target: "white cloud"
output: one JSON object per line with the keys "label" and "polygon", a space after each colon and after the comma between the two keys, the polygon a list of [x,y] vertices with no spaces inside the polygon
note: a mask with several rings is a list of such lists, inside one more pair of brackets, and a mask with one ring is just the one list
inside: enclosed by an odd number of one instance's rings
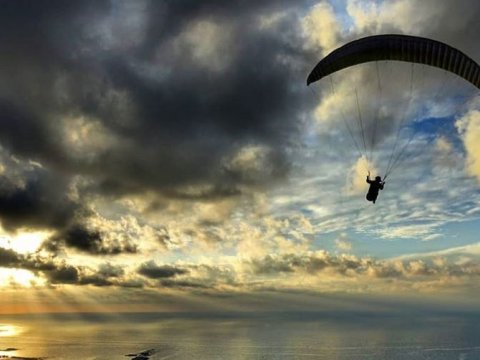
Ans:
{"label": "white cloud", "polygon": [[336,47],[338,44],[341,28],[340,24],[330,4],[326,2],[320,2],[312,8],[308,14],[302,19],[302,25],[307,47],[317,48],[325,55]]}
{"label": "white cloud", "polygon": [[472,256],[476,258],[476,259],[480,258],[480,243],[474,243],[466,245],[460,246],[436,251],[424,253],[417,253],[399,256],[392,260],[424,259],[430,258],[438,262],[438,259],[442,259],[441,264],[445,264],[447,256],[448,257],[457,255],[462,256]]}
{"label": "white cloud", "polygon": [[431,6],[431,3],[425,4],[425,1],[400,0],[386,1],[380,2],[357,0],[348,0],[347,5],[347,11],[354,21],[355,27],[355,31],[362,32],[381,33],[386,27],[398,29],[402,32],[410,34],[419,34],[425,24],[435,20],[440,11],[438,6]]}
{"label": "white cloud", "polygon": [[369,186],[366,180],[366,176],[370,171],[370,179],[373,180],[375,176],[379,175],[378,171],[372,163],[368,161],[366,157],[360,157],[356,162],[351,168],[347,178],[347,185],[345,191],[349,194],[363,194],[367,191]]}
{"label": "white cloud", "polygon": [[227,68],[231,61],[234,53],[233,35],[232,28],[226,23],[202,19],[190,24],[184,30],[174,41],[174,48],[181,52],[185,52],[192,57],[193,63],[208,70],[216,72],[220,72]]}
{"label": "white cloud", "polygon": [[466,151],[466,168],[468,175],[476,177],[480,183],[480,111],[476,110],[472,110],[465,115],[456,122],[457,129],[461,135]]}
{"label": "white cloud", "polygon": [[440,234],[436,233],[436,224],[424,224],[420,225],[412,225],[394,226],[390,226],[382,228],[377,231],[378,235],[385,239],[397,239],[401,238],[406,239],[420,239],[425,241],[434,239],[440,236]]}
{"label": "white cloud", "polygon": [[453,169],[458,165],[459,155],[457,154],[451,141],[444,136],[441,136],[436,139],[435,144],[436,157],[434,160],[437,165],[443,167]]}
{"label": "white cloud", "polygon": [[264,179],[272,178],[275,166],[273,165],[274,155],[271,149],[267,146],[251,145],[247,145],[242,147],[230,157],[224,159],[224,169],[233,175],[240,178],[244,181],[251,183],[261,183]]}
{"label": "white cloud", "polygon": [[352,250],[352,243],[350,242],[346,233],[342,233],[334,242],[338,250],[344,251],[348,251]]}

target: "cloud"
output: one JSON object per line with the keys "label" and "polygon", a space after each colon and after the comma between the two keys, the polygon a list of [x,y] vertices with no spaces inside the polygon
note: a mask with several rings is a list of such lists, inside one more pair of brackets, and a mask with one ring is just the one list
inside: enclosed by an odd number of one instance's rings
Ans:
{"label": "cloud", "polygon": [[[42,5],[21,0],[7,3],[0,16],[0,74],[4,80],[0,86],[0,220],[9,232],[42,228],[51,234],[37,254],[23,255],[7,249],[0,250],[0,266],[28,270],[57,290],[74,285],[96,288],[143,288],[149,291],[131,291],[140,299],[147,294],[179,291],[189,295],[200,293],[223,296],[241,293],[261,294],[294,290],[300,293],[436,291],[464,288],[478,280],[478,269],[470,255],[382,260],[356,255],[356,251],[381,253],[384,248],[362,242],[362,249],[352,248],[353,239],[374,236],[374,241],[411,239],[411,243],[441,238],[446,223],[478,219],[479,186],[459,172],[464,159],[470,176],[478,178],[475,112],[471,111],[456,122],[467,154],[453,135],[453,119],[466,108],[455,104],[469,95],[458,80],[440,89],[443,77],[438,72],[406,64],[378,64],[380,80],[374,63],[339,73],[316,87],[314,98],[304,91],[305,76],[318,60],[335,47],[362,36],[385,32],[410,32],[452,43],[473,57],[478,58],[478,4],[473,1],[405,1],[363,2],[350,0],[341,14],[337,3],[323,1],[313,6],[307,2],[268,1],[255,3],[210,1],[154,2],[51,2]],[[392,177],[375,208],[365,208],[366,170],[381,172],[388,161],[397,133],[404,145],[414,128],[420,133],[408,146],[405,165]],[[356,153],[376,141],[377,146],[369,156],[370,164]],[[404,116],[409,122],[401,133],[395,131]],[[358,143],[352,144],[345,119]],[[363,123],[358,123],[357,95]],[[323,244],[334,248],[333,253],[322,250]],[[363,145],[362,128],[368,135]]]}
{"label": "cloud", "polygon": [[236,280],[236,275],[232,266],[228,265],[186,264],[181,266],[171,265],[165,265],[159,266],[152,260],[141,265],[136,271],[139,274],[150,279],[159,281],[149,282],[147,286],[153,288],[173,288],[187,291],[193,289],[214,289],[221,290],[225,288],[232,289],[241,285]]}
{"label": "cloud", "polygon": [[400,226],[394,226],[382,228],[378,228],[378,235],[386,239],[412,238],[416,238],[424,240],[432,240],[436,238],[441,236],[437,229],[438,224],[434,223],[428,223],[426,224],[416,224]]}
{"label": "cloud", "polygon": [[0,267],[15,268],[28,270],[35,273],[40,273],[44,274],[50,283],[54,284],[58,283],[67,284],[76,284],[79,278],[78,270],[73,266],[67,265],[64,263],[55,264],[52,260],[30,255],[21,255],[12,250],[8,249],[0,248]]}
{"label": "cloud", "polygon": [[349,194],[364,194],[368,189],[368,185],[366,182],[366,176],[370,171],[372,181],[376,175],[379,175],[375,165],[368,161],[366,157],[360,157],[357,161],[352,167],[347,180],[347,184],[345,190]]}
{"label": "cloud", "polygon": [[188,270],[167,265],[159,266],[153,261],[145,263],[140,266],[137,271],[139,274],[147,277],[153,279],[169,278],[174,277],[177,275],[182,275],[188,273]]}
{"label": "cloud", "polygon": [[344,251],[348,251],[352,250],[352,244],[349,240],[347,234],[343,233],[334,241],[334,243],[338,250]]}
{"label": "cloud", "polygon": [[[473,282],[480,276],[480,268],[474,259],[457,264],[453,264],[447,259],[437,256],[433,259],[414,258],[401,260],[379,260],[371,258],[362,258],[351,255],[333,255],[324,251],[319,251],[301,254],[285,254],[281,256],[270,255],[266,257],[252,259],[248,262],[250,269],[255,275],[263,277],[263,282],[256,282],[257,290],[261,283],[270,289],[295,288],[303,289],[307,288],[318,291],[327,291],[329,286],[331,291],[337,291],[346,287],[352,291],[369,292],[376,293],[390,291],[396,292],[411,289],[424,292],[441,291],[451,291],[455,288],[460,291]],[[267,279],[275,279],[275,283]]]}
{"label": "cloud", "polygon": [[162,287],[171,288],[186,289],[193,288],[207,289],[208,287],[207,285],[200,282],[197,282],[185,280],[177,280],[165,279],[160,281],[160,283]]}
{"label": "cloud", "polygon": [[121,265],[113,265],[108,263],[102,264],[96,269],[83,265],[67,264],[65,260],[58,260],[53,257],[46,257],[36,254],[22,255],[10,249],[0,248],[0,267],[4,268],[19,269],[27,270],[32,273],[37,277],[44,278],[48,284],[55,285],[83,285],[106,286],[131,287],[143,287],[144,283],[139,279],[132,277],[132,274],[127,274]]}
{"label": "cloud", "polygon": [[13,250],[10,249],[0,248],[0,265],[3,267],[10,267],[14,266],[18,263],[20,262],[20,258],[18,254]]}
{"label": "cloud", "polygon": [[303,31],[306,38],[307,46],[320,50],[323,55],[327,54],[331,51],[338,45],[341,29],[341,27],[332,7],[328,2],[324,2],[322,1],[312,7],[305,17],[302,20]]}
{"label": "cloud", "polygon": [[103,230],[89,229],[85,224],[73,224],[64,230],[54,235],[44,243],[44,248],[50,251],[57,252],[65,246],[76,250],[94,255],[117,255],[123,253],[128,253],[133,254],[137,252],[137,246],[127,238],[128,239],[122,239],[110,238],[107,236],[103,235]]}
{"label": "cloud", "polygon": [[215,22],[207,20],[201,20],[192,23],[173,40],[175,49],[182,57],[187,52],[192,59],[194,64],[200,67],[214,72],[221,71],[229,66],[231,59],[235,52],[235,49],[232,37],[232,30],[228,23]]}
{"label": "cloud", "polygon": [[458,256],[462,257],[467,256],[471,256],[473,261],[475,258],[480,256],[480,243],[473,243],[467,245],[454,247],[436,251],[423,253],[417,253],[400,256],[396,258],[400,260],[419,259],[429,259],[442,258],[447,259],[452,256]]}
{"label": "cloud", "polygon": [[82,199],[75,193],[75,189],[71,182],[60,173],[54,172],[34,163],[18,160],[3,151],[5,172],[0,177],[0,220],[4,229],[8,232],[13,233],[27,229],[45,229],[52,233],[49,239],[45,240],[43,247],[52,250],[58,250],[64,246],[95,254],[117,254],[122,252],[133,253],[137,251],[136,245],[129,239],[115,239],[102,230],[94,230],[87,223],[93,224],[92,219],[96,215],[87,205],[82,203]]}
{"label": "cloud", "polygon": [[[224,159],[238,149],[253,143],[271,150],[269,166],[276,175],[283,173],[286,162],[285,142],[294,141],[298,133],[295,112],[289,110],[304,101],[300,95],[291,91],[290,76],[295,71],[290,62],[279,61],[279,57],[302,59],[297,50],[291,48],[292,40],[277,36],[276,27],[265,28],[245,26],[269,8],[275,8],[276,1],[246,7],[240,2],[227,11],[218,3],[197,4],[140,2],[134,6],[123,3],[87,2],[68,5],[55,1],[25,11],[21,1],[7,7],[2,15],[3,51],[10,56],[2,61],[2,74],[13,81],[9,86],[17,91],[2,91],[3,117],[0,141],[14,153],[25,158],[32,158],[51,169],[60,169],[68,174],[89,177],[91,190],[103,193],[137,193],[149,189],[175,196],[177,188],[188,186],[206,186],[221,194],[227,192],[216,186],[222,183],[234,190],[238,186],[256,183],[256,173],[249,172],[248,176],[233,176],[223,171]],[[290,22],[295,26],[295,18],[285,17],[277,26]],[[32,50],[37,58],[35,64],[23,60],[31,56]],[[29,38],[30,46],[20,46],[24,38]],[[252,57],[261,66],[251,66]],[[42,92],[30,84],[41,84]],[[17,30],[18,23],[29,24]],[[174,23],[173,18],[183,19]]]}
{"label": "cloud", "polygon": [[224,167],[225,171],[232,180],[236,181],[240,181],[247,184],[262,184],[269,183],[279,178],[283,178],[286,172],[288,164],[281,166],[282,160],[274,150],[265,146],[245,145],[237,151],[229,158],[225,159],[225,163]]}
{"label": "cloud", "polygon": [[356,29],[362,31],[367,31],[376,33],[385,32],[385,27],[399,30],[403,33],[410,34],[418,34],[423,29],[422,25],[426,22],[431,22],[442,13],[442,9],[438,7],[433,7],[432,3],[424,4],[427,2],[402,0],[384,1],[379,3],[369,2],[364,2],[357,0],[348,0],[346,9],[351,18],[353,19]]}
{"label": "cloud", "polygon": [[466,152],[466,170],[469,175],[476,177],[480,183],[480,111],[476,110],[472,110],[466,114],[455,123],[462,138]]}
{"label": "cloud", "polygon": [[[345,254],[333,254],[323,250],[297,253],[270,254],[263,257],[253,257],[227,262],[223,264],[210,265],[189,263],[181,266],[167,265],[158,265],[153,261],[146,262],[136,269],[125,271],[119,266],[104,263],[95,269],[45,258],[19,255],[10,250],[0,249],[0,266],[28,270],[46,279],[53,286],[69,285],[91,285],[97,287],[141,287],[153,289],[171,288],[188,292],[198,290],[217,293],[236,291],[256,292],[265,290],[279,292],[289,288],[305,292],[330,292],[343,291],[347,288],[354,292],[368,292],[372,293],[397,292],[415,289],[422,292],[441,291],[460,291],[480,277],[480,270],[474,248],[465,248],[414,256],[384,260]],[[135,276],[137,274],[147,278],[143,280]]]}
{"label": "cloud", "polygon": [[444,168],[455,169],[458,164],[459,160],[463,160],[464,159],[459,159],[459,155],[456,151],[454,147],[453,143],[444,136],[441,136],[436,139],[435,144],[435,148],[436,154],[435,161],[436,165],[440,166]]}
{"label": "cloud", "polygon": [[117,265],[113,265],[109,263],[106,263],[99,266],[98,273],[104,277],[115,277],[113,278],[121,277],[125,272],[123,268],[121,266]]}
{"label": "cloud", "polygon": [[15,181],[4,176],[0,180],[0,217],[3,227],[8,230],[14,230],[20,227],[43,228],[58,229],[68,225],[72,218],[85,212],[81,205],[69,197],[69,193],[68,184],[64,182],[62,178],[57,178],[51,173],[41,169],[35,169],[26,173],[24,178],[19,182]]}
{"label": "cloud", "polygon": [[46,273],[48,281],[53,284],[77,284],[79,281],[79,272],[77,268],[72,266],[67,265],[63,265],[50,271]]}
{"label": "cloud", "polygon": [[[478,11],[478,3],[471,0],[463,0],[459,1],[447,0],[440,4],[433,0],[422,1],[398,0],[384,1],[377,3],[368,1],[348,0],[346,9],[354,24],[353,30],[357,32],[380,33],[389,33],[396,32],[430,37],[428,35],[449,43],[458,43],[464,45],[477,53],[473,46],[471,35],[479,26],[475,21],[475,15]],[[442,21],[449,19],[448,26]],[[452,11],[452,5],[456,7]]]}

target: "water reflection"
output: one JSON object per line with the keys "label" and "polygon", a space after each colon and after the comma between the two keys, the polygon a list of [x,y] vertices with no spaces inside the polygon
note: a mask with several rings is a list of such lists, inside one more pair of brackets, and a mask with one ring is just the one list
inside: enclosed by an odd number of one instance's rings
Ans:
{"label": "water reflection", "polygon": [[58,359],[121,359],[126,354],[139,355],[144,349],[156,349],[147,357],[152,360],[165,358],[174,359],[229,359],[236,360],[259,359],[296,359],[319,358],[343,360],[364,358],[373,360],[434,359],[478,359],[480,355],[480,316],[363,316],[327,314],[251,314],[247,315],[177,314],[166,315],[150,314],[129,314],[114,318],[99,315],[77,314],[75,318],[61,315],[31,319],[17,317],[16,321],[21,325],[23,320],[26,331],[20,336],[12,336],[6,341],[0,340],[2,346],[14,346],[19,349],[14,355],[26,357],[46,357]]}
{"label": "water reflection", "polygon": [[22,329],[18,326],[7,324],[0,324],[0,337],[9,337],[14,336],[20,334],[21,330]]}

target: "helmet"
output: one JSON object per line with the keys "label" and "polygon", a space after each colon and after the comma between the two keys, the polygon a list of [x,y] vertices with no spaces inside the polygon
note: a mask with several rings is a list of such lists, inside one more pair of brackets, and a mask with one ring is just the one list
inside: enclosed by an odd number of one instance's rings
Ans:
{"label": "helmet", "polygon": [[380,176],[376,176],[375,179],[377,181],[381,181],[381,177]]}

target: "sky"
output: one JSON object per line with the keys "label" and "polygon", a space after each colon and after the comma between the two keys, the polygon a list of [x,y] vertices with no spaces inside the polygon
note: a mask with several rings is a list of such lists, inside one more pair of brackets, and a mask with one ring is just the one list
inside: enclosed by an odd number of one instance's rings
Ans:
{"label": "sky", "polygon": [[[320,59],[339,46],[365,36],[389,33],[417,35],[448,43],[479,62],[480,4],[477,0],[293,1],[278,0],[254,1],[146,1],[34,1],[1,1],[0,26],[0,244],[1,313],[70,312],[310,310],[395,308],[399,304],[478,310],[480,262],[480,99],[476,87],[453,75],[427,66],[382,61],[351,67],[307,87],[305,78]],[[401,155],[375,205],[365,201],[367,171],[384,176],[391,154]],[[363,157],[356,150],[358,114],[363,118],[368,137],[378,119],[375,143]],[[352,137],[345,127],[345,119],[353,129]]]}

